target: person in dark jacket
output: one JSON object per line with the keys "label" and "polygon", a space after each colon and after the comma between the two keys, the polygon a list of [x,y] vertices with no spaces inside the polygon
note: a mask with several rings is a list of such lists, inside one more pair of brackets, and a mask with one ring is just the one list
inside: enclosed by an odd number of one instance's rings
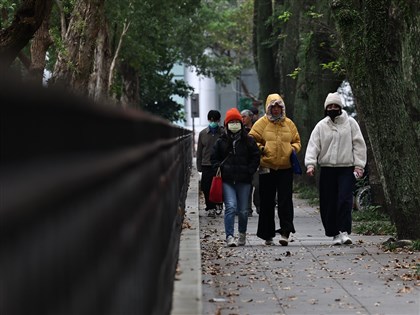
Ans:
{"label": "person in dark jacket", "polygon": [[[258,171],[254,174],[251,187],[249,200],[248,205],[248,216],[253,217],[252,203],[254,203],[256,210],[257,213],[259,213],[260,204],[259,197],[259,180],[258,182],[259,176]],[[241,113],[243,125],[248,134],[253,125],[254,119],[254,115],[252,111],[248,109],[244,109]]]}
{"label": "person in dark jacket", "polygon": [[[248,135],[243,126],[241,114],[235,107],[227,111],[225,121],[225,133],[216,141],[212,155],[211,160],[214,169],[217,169],[220,165],[223,182],[223,196],[225,207],[224,221],[227,246],[232,247],[237,245],[241,246],[245,245],[248,220],[248,205],[249,193],[253,176],[259,166],[260,154],[259,150],[254,139]],[[238,227],[239,237],[237,242],[234,236],[235,214],[238,213]]]}
{"label": "person in dark jacket", "polygon": [[205,209],[208,213],[208,217],[216,217],[217,209],[222,207],[222,204],[215,204],[209,200],[209,195],[212,179],[216,172],[212,167],[210,158],[215,142],[224,132],[224,128],[218,125],[222,116],[218,110],[210,110],[208,113],[209,126],[201,131],[199,134],[197,147],[196,158],[197,170],[202,173],[201,178],[201,189],[204,195],[206,207]]}

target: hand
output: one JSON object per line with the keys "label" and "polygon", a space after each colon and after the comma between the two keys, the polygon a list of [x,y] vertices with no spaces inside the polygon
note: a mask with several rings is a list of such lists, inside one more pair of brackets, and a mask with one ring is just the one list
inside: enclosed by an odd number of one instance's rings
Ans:
{"label": "hand", "polygon": [[309,166],[307,169],[306,174],[309,176],[314,176],[315,170],[313,166]]}
{"label": "hand", "polygon": [[362,178],[364,173],[364,170],[358,167],[356,167],[355,166],[354,171],[357,175],[357,178]]}

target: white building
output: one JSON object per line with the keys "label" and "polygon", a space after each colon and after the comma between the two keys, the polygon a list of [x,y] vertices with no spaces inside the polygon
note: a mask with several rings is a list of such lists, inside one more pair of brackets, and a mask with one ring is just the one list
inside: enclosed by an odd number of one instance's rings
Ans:
{"label": "white building", "polygon": [[[207,114],[211,110],[219,110],[222,116],[221,121],[222,125],[227,109],[234,107],[239,107],[240,99],[246,97],[241,87],[239,80],[236,80],[225,86],[218,85],[213,78],[198,76],[193,68],[178,65],[172,70],[175,75],[174,79],[184,79],[186,83],[194,88],[194,93],[198,94],[199,98],[199,104],[198,117],[193,118],[191,108],[191,99],[173,99],[176,101],[184,104],[186,121],[182,126],[195,131],[195,142],[196,144],[199,132],[208,126]],[[241,72],[241,78],[252,95],[258,96],[259,92],[259,88],[257,75],[254,69]]]}

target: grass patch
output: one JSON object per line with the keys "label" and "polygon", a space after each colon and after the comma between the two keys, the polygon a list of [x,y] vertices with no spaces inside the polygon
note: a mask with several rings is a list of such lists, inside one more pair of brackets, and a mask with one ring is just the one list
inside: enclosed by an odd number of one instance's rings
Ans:
{"label": "grass patch", "polygon": [[[412,245],[412,249],[416,251],[420,251],[420,240],[414,240]],[[419,273],[418,273],[420,276],[420,271],[418,269]],[[420,267],[420,265],[417,266]]]}
{"label": "grass patch", "polygon": [[387,215],[378,211],[379,207],[377,206],[370,206],[367,210],[363,211],[353,211],[353,229],[355,233],[365,235],[396,235],[396,229]]}
{"label": "grass patch", "polygon": [[294,188],[294,192],[297,193],[300,198],[307,200],[308,204],[311,206],[319,206],[319,194],[317,188],[312,186],[302,185],[296,185]]}

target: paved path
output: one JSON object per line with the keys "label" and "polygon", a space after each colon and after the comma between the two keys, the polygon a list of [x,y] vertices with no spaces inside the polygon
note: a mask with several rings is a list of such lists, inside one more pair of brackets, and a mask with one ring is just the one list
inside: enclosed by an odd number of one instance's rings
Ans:
{"label": "paved path", "polygon": [[[295,198],[295,227],[298,232],[292,235],[292,240],[287,247],[281,246],[276,238],[276,246],[264,246],[262,240],[256,237],[258,217],[255,213],[249,220],[246,246],[233,248],[225,247],[224,238],[223,217],[208,218],[198,195],[197,175],[193,173],[186,219],[190,226],[184,230],[181,238],[180,271],[179,279],[175,283],[173,315],[202,314],[222,315],[245,314],[265,315],[274,314],[420,314],[420,282],[414,276],[420,265],[420,256],[418,252],[412,253],[407,251],[396,253],[386,252],[378,247],[389,236],[373,236],[351,235],[354,245],[331,246],[331,238],[325,237],[317,208],[309,207],[304,200]],[[197,255],[201,256],[202,266],[197,265]],[[189,286],[185,286],[186,280],[190,281]],[[185,251],[185,246],[190,249]]]}

